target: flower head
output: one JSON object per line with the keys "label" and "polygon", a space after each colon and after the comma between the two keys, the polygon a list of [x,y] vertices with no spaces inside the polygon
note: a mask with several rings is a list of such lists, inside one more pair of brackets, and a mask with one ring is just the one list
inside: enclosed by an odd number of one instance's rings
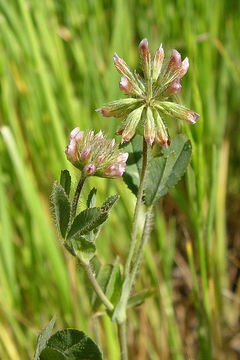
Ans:
{"label": "flower head", "polygon": [[65,151],[67,158],[74,166],[83,171],[86,176],[95,176],[111,178],[121,177],[125,170],[128,153],[121,153],[114,139],[108,140],[100,130],[96,135],[93,131],[89,130],[85,132],[81,131],[78,126],[71,131],[69,138],[69,144],[66,146]]}
{"label": "flower head", "polygon": [[182,61],[180,53],[176,50],[172,50],[171,58],[166,62],[164,62],[164,51],[161,44],[156,51],[152,60],[147,39],[143,39],[139,45],[139,52],[141,60],[141,65],[143,77],[136,73],[131,71],[125,61],[115,53],[113,57],[114,64],[118,72],[122,75],[119,84],[120,89],[126,93],[129,97],[111,102],[96,110],[106,117],[124,118],[116,133],[122,135],[122,142],[128,141],[134,136],[137,131],[142,132],[146,141],[151,145],[155,142],[161,145],[166,145],[168,142],[168,134],[165,124],[163,120],[166,115],[183,120],[193,124],[199,116],[196,112],[190,110],[183,106],[166,100],[171,96],[179,93],[182,87],[180,83],[181,78],[186,74],[189,66],[189,62],[187,57]]}

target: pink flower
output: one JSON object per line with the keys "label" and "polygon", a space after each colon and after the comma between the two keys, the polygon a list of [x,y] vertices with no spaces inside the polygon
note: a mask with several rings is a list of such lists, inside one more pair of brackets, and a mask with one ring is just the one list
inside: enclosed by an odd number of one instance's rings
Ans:
{"label": "pink flower", "polygon": [[83,172],[87,176],[96,176],[110,178],[121,177],[125,170],[128,153],[122,153],[115,142],[115,139],[107,139],[104,135],[101,130],[94,135],[94,132],[90,130],[83,132],[77,127],[71,131],[69,139],[69,144],[66,146],[65,151],[67,158],[72,164]]}

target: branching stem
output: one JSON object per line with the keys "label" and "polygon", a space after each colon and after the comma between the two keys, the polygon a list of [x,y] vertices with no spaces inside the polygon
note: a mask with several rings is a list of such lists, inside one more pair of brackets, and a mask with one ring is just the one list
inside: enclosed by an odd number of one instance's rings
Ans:
{"label": "branching stem", "polygon": [[103,291],[98,283],[92,270],[90,264],[86,263],[82,261],[78,257],[79,264],[83,267],[88,278],[93,288],[101,301],[109,311],[113,311],[114,307],[113,305],[108,299],[105,295]]}

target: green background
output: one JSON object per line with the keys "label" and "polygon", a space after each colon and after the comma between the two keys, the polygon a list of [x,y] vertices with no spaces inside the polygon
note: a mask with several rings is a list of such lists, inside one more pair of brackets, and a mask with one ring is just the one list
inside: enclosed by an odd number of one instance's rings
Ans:
{"label": "green background", "polygon": [[[32,359],[37,334],[56,312],[58,328],[75,327],[87,332],[92,338],[96,332],[96,321],[92,318],[88,287],[82,272],[64,252],[56,235],[49,208],[49,199],[52,183],[59,175],[61,169],[68,167],[76,181],[78,175],[65,158],[64,149],[68,141],[68,134],[73,127],[102,129],[111,137],[120,121],[113,118],[103,118],[93,111],[104,103],[122,96],[118,87],[119,75],[113,65],[112,56],[115,51],[133,68],[138,68],[137,48],[140,40],[147,36],[152,53],[162,43],[167,55],[173,47],[189,58],[190,68],[182,83],[181,102],[201,115],[194,126],[172,120],[168,125],[171,136],[178,132],[185,132],[193,144],[192,161],[184,179],[171,194],[160,201],[155,214],[156,225],[145,253],[144,268],[141,272],[135,288],[155,288],[155,295],[140,307],[129,313],[129,337],[130,359],[237,359],[239,343],[237,336],[239,329],[239,301],[240,291],[238,278],[239,258],[239,138],[239,92],[240,78],[239,45],[239,1],[199,0],[172,1],[122,0],[107,1],[53,0],[0,0],[0,123],[1,127],[0,146],[0,358],[8,360]],[[113,262],[116,254],[123,263],[127,252],[134,199],[121,180],[111,181],[93,179],[83,192],[79,203],[84,205],[90,185],[98,186],[99,205],[106,194],[120,193],[121,197],[98,241],[98,254],[103,263]],[[106,359],[117,360],[119,356],[115,326],[104,314],[98,323],[99,335]]]}

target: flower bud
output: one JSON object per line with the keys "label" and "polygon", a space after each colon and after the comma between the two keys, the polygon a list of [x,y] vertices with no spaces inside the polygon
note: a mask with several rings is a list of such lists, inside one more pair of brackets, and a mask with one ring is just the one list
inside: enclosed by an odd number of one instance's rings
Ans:
{"label": "flower bud", "polygon": [[82,141],[84,133],[83,131],[79,131],[75,136],[75,140],[77,143],[81,141]]}
{"label": "flower bud", "polygon": [[102,107],[95,110],[95,111],[100,113],[105,117],[111,117],[113,116],[117,118],[123,117],[125,116],[136,107],[139,102],[139,99],[131,98],[125,98],[127,99],[123,99],[111,102]]}
{"label": "flower bud", "polygon": [[84,147],[81,152],[80,155],[81,160],[85,160],[87,159],[89,155],[91,150],[91,146],[89,145],[85,147]]}
{"label": "flower bud", "polygon": [[173,48],[172,53],[169,63],[167,67],[166,73],[171,73],[171,74],[175,72],[181,65],[181,56],[179,52]]}
{"label": "flower bud", "polygon": [[74,128],[70,133],[69,140],[74,139],[76,135],[80,132],[80,128],[78,127]]}
{"label": "flower bud", "polygon": [[146,113],[146,121],[144,127],[144,137],[147,143],[148,143],[151,145],[153,144],[155,137],[155,124],[151,108],[149,107],[148,106]]}
{"label": "flower bud", "polygon": [[68,159],[69,160],[73,162],[76,161],[77,157],[77,145],[74,139],[71,139],[69,144],[65,147],[65,153]]}
{"label": "flower bud", "polygon": [[180,83],[180,78],[177,78],[172,81],[172,82],[168,84],[168,86],[166,90],[163,94],[163,96],[167,97],[168,96],[179,93],[180,92],[182,87]]}
{"label": "flower bud", "polygon": [[153,113],[156,126],[156,134],[155,141],[159,144],[163,146],[166,146],[168,142],[168,136],[166,128],[164,123],[163,122],[159,113],[156,109],[153,109]]}
{"label": "flower bud", "polygon": [[97,162],[100,163],[104,160],[105,157],[104,154],[102,154],[97,158]]}
{"label": "flower bud", "polygon": [[83,171],[87,176],[92,175],[95,173],[96,169],[96,167],[94,163],[92,162],[88,164],[84,167]]}
{"label": "flower bud", "polygon": [[164,57],[164,51],[162,47],[162,44],[160,44],[160,46],[156,51],[154,56],[153,65],[152,74],[152,78],[153,82],[157,81],[158,78],[160,74],[162,67],[162,65]]}
{"label": "flower bud", "polygon": [[144,74],[146,78],[146,79],[150,79],[151,75],[151,56],[149,51],[148,42],[146,38],[145,38],[140,42],[139,47],[139,52],[142,59],[142,63]]}
{"label": "flower bud", "polygon": [[117,158],[116,161],[119,162],[126,162],[128,158],[129,154],[127,153],[120,153]]}
{"label": "flower bud", "polygon": [[140,107],[131,112],[128,116],[126,120],[126,125],[122,134],[122,138],[121,143],[129,141],[134,135],[135,133],[136,128],[141,118],[142,113],[144,106],[144,105]]}
{"label": "flower bud", "polygon": [[180,79],[181,78],[185,75],[188,70],[189,66],[189,61],[187,57],[182,61],[179,75]]}
{"label": "flower bud", "polygon": [[124,76],[122,76],[120,80],[119,85],[120,90],[124,91],[128,94],[131,94],[133,89],[133,85],[132,84],[128,78]]}
{"label": "flower bud", "polygon": [[101,130],[95,135],[95,138],[103,138],[103,134]]}
{"label": "flower bud", "polygon": [[113,138],[111,141],[111,147],[114,147],[115,143],[115,139]]}
{"label": "flower bud", "polygon": [[118,72],[127,77],[132,77],[132,74],[130,70],[124,60],[119,57],[116,53],[114,53],[113,58],[114,64]]}
{"label": "flower bud", "polygon": [[126,164],[121,163],[121,164],[116,163],[116,164],[111,165],[110,167],[105,170],[105,175],[108,177],[121,177],[123,174],[124,173]]}
{"label": "flower bud", "polygon": [[196,120],[200,115],[193,111],[183,106],[178,104],[165,101],[161,102],[159,102],[159,105],[155,105],[160,109],[166,114],[170,116],[175,117],[179,119],[184,120],[192,124],[193,124],[197,121]]}

